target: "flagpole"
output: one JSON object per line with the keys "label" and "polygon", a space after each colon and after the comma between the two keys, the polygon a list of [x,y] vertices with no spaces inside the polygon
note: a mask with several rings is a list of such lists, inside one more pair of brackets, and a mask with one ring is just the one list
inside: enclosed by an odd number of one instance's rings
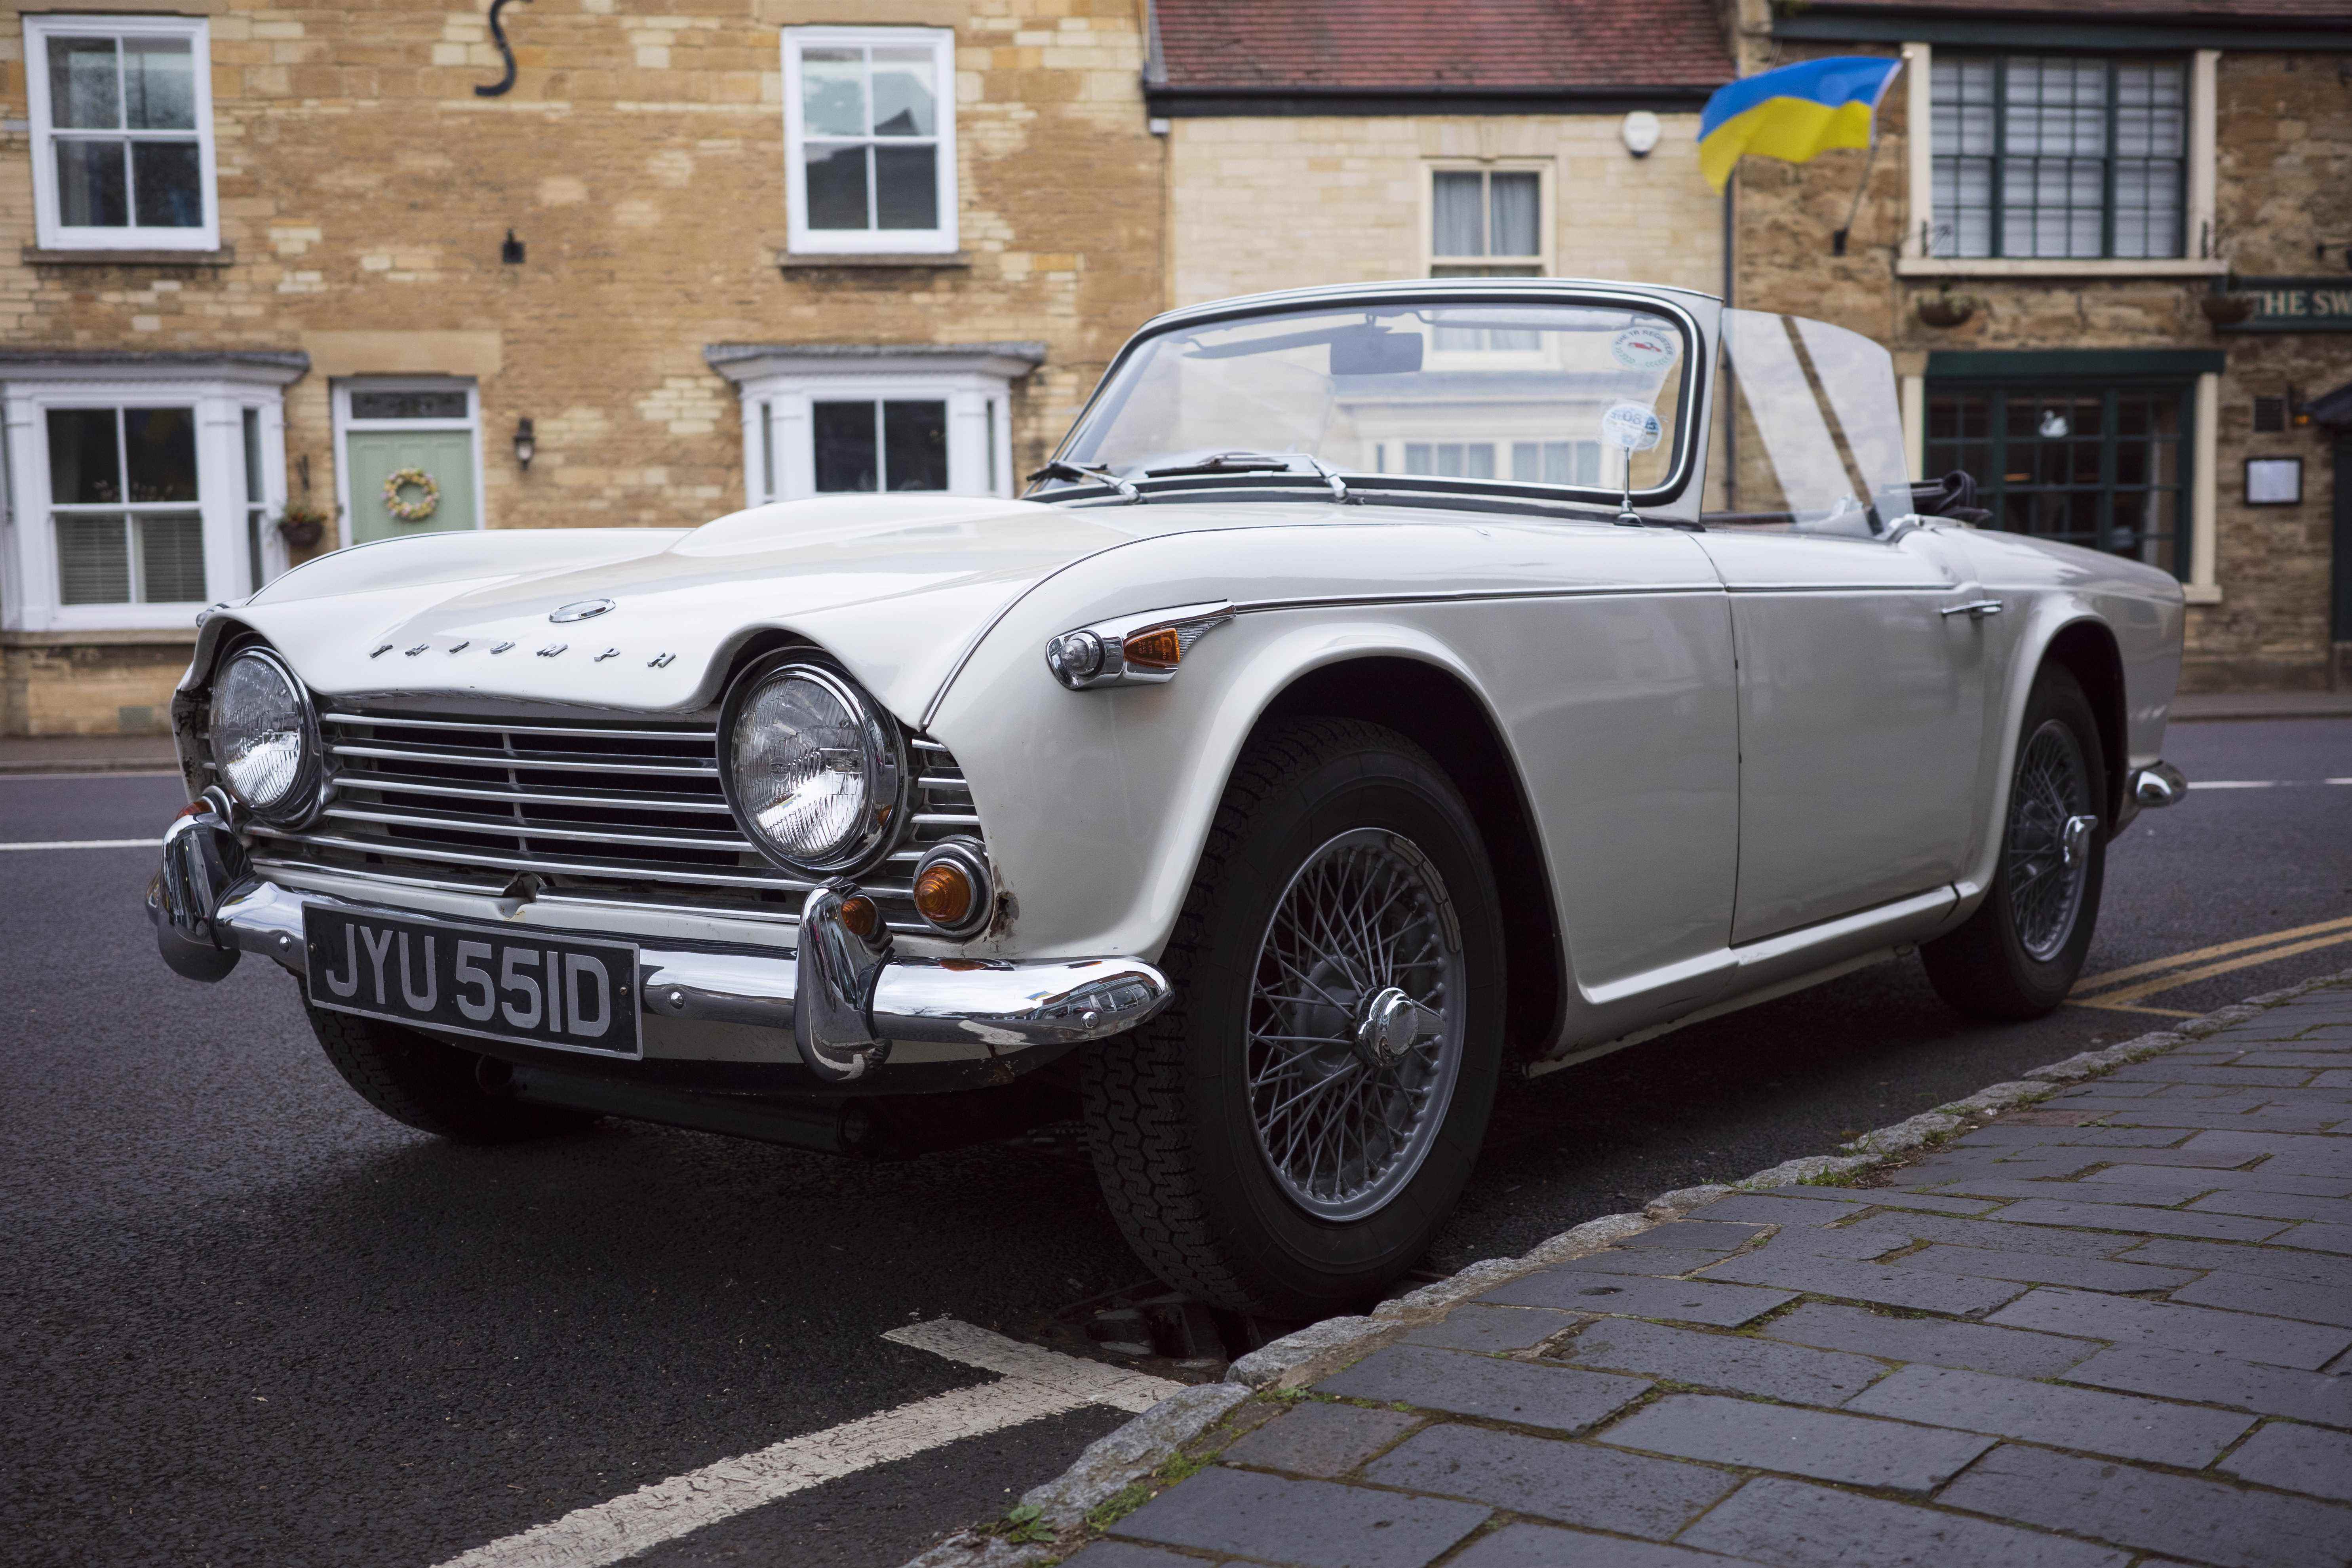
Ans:
{"label": "flagpole", "polygon": [[1848,238],[1868,184],[1879,140],[1874,113],[1871,138],[1866,154],[1864,169],[1844,225],[1832,232],[1832,255],[1841,257],[1847,254]]}

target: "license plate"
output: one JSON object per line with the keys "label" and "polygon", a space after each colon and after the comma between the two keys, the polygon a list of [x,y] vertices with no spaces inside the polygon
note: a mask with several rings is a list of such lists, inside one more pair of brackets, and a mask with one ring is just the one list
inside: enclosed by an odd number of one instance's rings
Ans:
{"label": "license plate", "polygon": [[305,910],[308,995],[319,1006],[475,1037],[633,1057],[640,1055],[636,949],[630,944],[311,907]]}

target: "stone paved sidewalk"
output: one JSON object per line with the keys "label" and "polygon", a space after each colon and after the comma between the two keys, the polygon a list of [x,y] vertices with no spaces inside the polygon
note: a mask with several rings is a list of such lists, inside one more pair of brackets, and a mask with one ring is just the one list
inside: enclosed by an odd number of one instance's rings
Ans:
{"label": "stone paved sidewalk", "polygon": [[2308,1568],[2352,1562],[2352,988],[2322,989],[1995,1120],[1865,1187],[1801,1186],[1727,1195],[1604,1250],[1509,1281],[1291,1395],[1242,1405],[1226,1427],[1249,1426],[1214,1462],[1116,1521],[1067,1568],[1194,1568],[1228,1562],[1345,1568],[1719,1568],[1742,1562],[1793,1568],[2117,1568],[2190,1563],[2230,1568]]}

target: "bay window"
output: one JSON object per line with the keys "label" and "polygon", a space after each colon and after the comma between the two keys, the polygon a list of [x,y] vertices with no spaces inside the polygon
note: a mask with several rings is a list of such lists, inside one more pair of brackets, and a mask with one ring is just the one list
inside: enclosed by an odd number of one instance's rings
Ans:
{"label": "bay window", "polygon": [[14,354],[0,365],[0,408],[5,410],[10,529],[0,561],[0,618],[11,630],[59,631],[188,627],[204,605],[246,596],[283,566],[283,552],[271,523],[284,504],[281,386],[299,373],[300,355],[253,355],[260,363],[225,363],[191,355],[190,374],[173,375],[170,365],[105,354],[43,363]]}
{"label": "bay window", "polygon": [[747,505],[840,493],[930,493],[1011,496],[1018,488],[1012,460],[1011,385],[1044,359],[1042,343],[916,344],[912,345],[728,344],[706,349],[706,362],[737,386],[742,407]]}

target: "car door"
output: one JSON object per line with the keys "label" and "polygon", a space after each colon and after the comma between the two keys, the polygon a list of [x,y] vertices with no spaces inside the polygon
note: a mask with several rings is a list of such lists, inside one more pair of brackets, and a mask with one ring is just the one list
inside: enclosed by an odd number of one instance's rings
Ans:
{"label": "car door", "polygon": [[1915,531],[1891,544],[1875,539],[1714,531],[1698,538],[1730,594],[1739,721],[1739,857],[1732,929],[1735,946],[1935,888],[1961,875],[1983,735],[1986,635],[1967,606],[1983,602],[1954,551],[1929,532]]}
{"label": "car door", "polygon": [[1735,946],[1932,889],[1958,877],[1969,845],[1983,733],[1988,604],[1972,581],[1965,554],[1931,532],[1900,523],[1911,507],[1896,390],[1887,351],[1854,332],[1796,318],[1733,310],[1723,314],[1724,376],[1715,402],[1722,510],[1697,538],[1729,593],[1740,726],[1740,843],[1731,942]]}

